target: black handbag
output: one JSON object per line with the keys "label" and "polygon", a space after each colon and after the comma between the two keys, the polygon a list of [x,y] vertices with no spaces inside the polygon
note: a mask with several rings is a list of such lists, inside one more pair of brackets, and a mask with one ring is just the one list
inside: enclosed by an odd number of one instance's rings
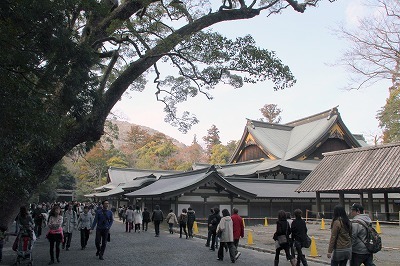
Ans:
{"label": "black handbag", "polygon": [[287,226],[286,230],[285,235],[278,235],[277,238],[279,244],[282,245],[288,243],[288,236],[287,238],[289,224],[287,221]]}

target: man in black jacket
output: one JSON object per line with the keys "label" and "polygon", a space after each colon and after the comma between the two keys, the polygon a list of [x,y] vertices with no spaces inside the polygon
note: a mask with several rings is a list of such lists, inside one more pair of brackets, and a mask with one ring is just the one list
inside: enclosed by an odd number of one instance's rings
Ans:
{"label": "man in black jacket", "polygon": [[212,233],[210,229],[211,226],[212,216],[214,213],[214,211],[212,207],[210,210],[210,216],[209,214],[207,223],[208,227],[208,234],[206,244],[205,246],[208,247],[210,246],[210,244]]}
{"label": "man in black jacket", "polygon": [[188,209],[187,215],[188,219],[187,224],[189,238],[193,238],[193,226],[196,219],[195,216],[195,212],[190,206]]}
{"label": "man in black jacket", "polygon": [[159,226],[160,228],[160,223],[164,220],[163,213],[160,209],[160,206],[158,205],[156,205],[152,215],[152,221],[154,222],[155,232],[155,237],[159,237],[160,231]]}
{"label": "man in black jacket", "polygon": [[218,207],[216,207],[215,206],[213,215],[211,216],[211,220],[209,224],[210,225],[211,223],[211,226],[209,226],[209,230],[211,231],[212,237],[210,250],[215,251],[216,245],[216,230],[221,218],[219,213],[220,211]]}

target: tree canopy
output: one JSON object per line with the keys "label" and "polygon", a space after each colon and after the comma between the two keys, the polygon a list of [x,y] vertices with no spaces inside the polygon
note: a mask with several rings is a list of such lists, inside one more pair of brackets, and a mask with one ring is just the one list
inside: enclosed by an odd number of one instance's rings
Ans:
{"label": "tree canopy", "polygon": [[374,1],[366,1],[365,4],[377,11],[364,18],[359,21],[359,25],[356,29],[352,30],[341,27],[338,31],[341,36],[349,41],[350,44],[341,61],[342,64],[346,65],[352,74],[352,87],[359,89],[370,86],[381,80],[390,80],[389,95],[385,105],[382,109],[378,111],[377,117],[383,130],[383,138],[384,142],[391,142],[400,140],[399,134],[400,124],[399,116],[400,112],[399,98],[400,76],[400,2],[397,0],[376,0]]}
{"label": "tree canopy", "polygon": [[[262,14],[266,16],[283,12],[287,7],[299,12],[304,12],[308,6],[315,6],[321,0],[308,0],[301,2],[290,0],[268,0],[240,1],[241,5],[230,5],[214,8],[209,1],[201,0],[166,1],[150,0],[109,1],[105,0],[70,0],[64,1],[42,0],[22,0],[18,1],[4,0],[0,5],[0,45],[4,51],[0,55],[0,119],[2,123],[0,130],[0,143],[2,148],[0,160],[0,195],[0,225],[6,225],[11,222],[18,210],[18,206],[26,203],[38,186],[50,176],[53,166],[77,145],[84,151],[90,150],[103,134],[106,118],[117,101],[129,90],[143,91],[148,78],[153,80],[157,100],[165,104],[166,121],[178,127],[185,132],[198,120],[186,110],[178,115],[177,104],[190,97],[202,94],[211,99],[210,90],[222,82],[240,88],[243,84],[271,80],[275,89],[283,89],[293,85],[295,80],[289,69],[270,51],[257,47],[251,36],[244,36],[231,40],[218,33],[206,29],[220,22],[253,18]],[[162,63],[172,66],[174,70],[163,72]]]}

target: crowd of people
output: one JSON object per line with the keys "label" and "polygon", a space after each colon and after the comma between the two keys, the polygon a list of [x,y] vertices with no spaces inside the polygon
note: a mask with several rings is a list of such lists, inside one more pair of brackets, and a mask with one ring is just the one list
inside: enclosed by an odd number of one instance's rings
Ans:
{"label": "crowd of people", "polygon": [[[98,204],[88,203],[67,202],[50,204],[32,204],[30,209],[22,206],[16,218],[16,235],[22,233],[30,235],[32,239],[40,238],[44,227],[48,228],[46,236],[49,242],[50,260],[49,265],[60,261],[60,249],[69,250],[74,230],[80,230],[80,242],[82,250],[86,248],[91,232],[96,229],[95,236],[96,256],[103,261],[107,243],[110,239],[110,229],[114,220],[114,212],[108,208],[110,203],[106,200]],[[330,238],[327,257],[331,259],[331,266],[345,266],[349,260],[351,266],[358,266],[362,264],[366,266],[373,266],[373,254],[366,246],[368,228],[371,224],[371,220],[360,204],[353,204],[351,208],[352,222],[348,217],[345,208],[339,205],[334,207]],[[239,239],[244,237],[244,223],[237,208],[233,208],[231,216],[228,209],[223,209],[221,213],[218,207],[213,207],[210,211],[207,221],[208,234],[205,246],[212,251],[218,250],[216,260],[223,261],[225,251],[229,253],[232,264],[242,255],[238,250]],[[125,225],[125,231],[130,233],[134,228],[135,232],[147,231],[149,222],[153,221],[156,237],[160,236],[160,224],[165,220],[168,225],[170,234],[174,234],[174,225],[179,226],[179,235],[181,239],[184,232],[186,239],[193,237],[193,226],[196,219],[195,211],[191,207],[182,209],[178,217],[171,208],[166,218],[157,204],[151,214],[146,208],[142,209],[138,206],[120,207],[118,211],[119,218]],[[307,261],[302,249],[309,247],[311,241],[307,234],[307,228],[300,209],[295,209],[293,220],[291,214],[282,210],[279,211],[274,236],[276,252],[274,265],[279,265],[280,250],[284,250],[287,259],[293,266],[308,265]],[[0,262],[2,259],[2,250],[7,228],[0,228]]]}
{"label": "crowd of people", "polygon": [[[327,256],[331,261],[331,266],[346,266],[349,261],[351,266],[374,266],[373,259],[373,253],[367,247],[369,232],[368,228],[372,228],[372,222],[368,214],[364,214],[364,209],[362,205],[356,203],[351,206],[351,214],[352,218],[351,222],[344,207],[340,205],[334,207],[332,223],[331,224],[331,233]],[[276,230],[273,236],[276,248],[274,266],[279,265],[279,258],[281,249],[285,251],[286,259],[291,262],[291,266],[308,265],[306,258],[302,252],[302,248],[308,248],[311,241],[307,234],[307,227],[305,222],[302,218],[302,212],[299,208],[294,211],[294,220],[291,219],[291,214],[282,210],[278,211],[278,216]]]}

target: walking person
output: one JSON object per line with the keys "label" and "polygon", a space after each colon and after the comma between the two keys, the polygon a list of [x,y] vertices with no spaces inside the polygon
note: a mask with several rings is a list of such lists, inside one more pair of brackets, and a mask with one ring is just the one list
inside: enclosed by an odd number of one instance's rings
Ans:
{"label": "walking person", "polygon": [[238,249],[239,240],[244,237],[244,226],[242,217],[238,214],[238,210],[237,208],[233,208],[233,213],[231,217],[232,218],[233,226],[233,232],[234,244],[236,249],[235,260],[237,260],[241,254],[237,249]]}
{"label": "walking person", "polygon": [[[291,255],[294,259],[295,257],[294,244],[293,239],[290,234],[288,238],[288,239]],[[289,224],[290,229],[291,227],[292,221],[293,223],[292,217],[290,212],[286,212],[286,219]]]}
{"label": "walking person", "polygon": [[56,258],[57,262],[60,262],[60,244],[64,241],[62,223],[63,225],[63,217],[61,214],[61,209],[59,205],[54,205],[49,214],[48,222],[48,226],[49,230],[46,237],[49,241],[50,245],[50,255],[51,261],[50,259],[49,265],[54,264],[54,248],[55,246]]}
{"label": "walking person", "polygon": [[216,260],[223,261],[224,255],[224,249],[228,246],[231,261],[233,264],[236,260],[236,249],[234,244],[233,229],[233,224],[232,219],[228,210],[226,209],[222,210],[222,212],[223,217],[221,219],[217,227],[217,232],[220,236],[220,246],[218,250],[218,259]]}
{"label": "walking person", "polygon": [[[297,266],[299,266],[301,261],[301,263],[305,266],[309,265],[308,264],[306,258],[301,249],[307,245],[303,244],[306,243],[307,239],[307,232],[308,230],[305,222],[302,218],[302,212],[300,209],[296,209],[294,212],[295,219],[292,221],[291,226],[293,245],[296,250],[297,254]],[[294,257],[295,255],[293,252],[292,256]]]}
{"label": "walking person", "polygon": [[143,218],[142,217],[142,213],[139,206],[136,206],[135,210],[133,214],[133,219],[135,226],[135,234],[138,230],[138,233],[140,233],[140,229],[142,222]]}
{"label": "walking person", "polygon": [[151,221],[150,217],[150,213],[147,209],[147,207],[144,207],[144,209],[142,213],[142,219],[143,217],[142,224],[142,231],[147,231],[148,227],[148,223]]}
{"label": "walking person", "polygon": [[358,266],[362,264],[366,266],[374,266],[373,259],[373,253],[370,253],[364,243],[366,242],[368,233],[367,228],[368,226],[372,226],[372,222],[370,218],[367,214],[364,214],[364,209],[362,205],[355,203],[351,206],[351,214],[353,218],[352,223],[352,227],[351,231],[352,237],[352,254],[350,266]]}
{"label": "walking person", "polygon": [[92,231],[96,226],[96,232],[95,243],[97,251],[96,252],[96,256],[100,256],[99,257],[100,260],[104,260],[104,253],[106,248],[106,244],[108,240],[109,242],[110,236],[109,231],[113,223],[113,216],[112,212],[108,209],[109,204],[108,200],[104,200],[102,203],[102,208],[96,211],[95,217],[91,228]]}
{"label": "walking person", "polygon": [[62,249],[66,248],[66,251],[68,251],[71,244],[71,242],[73,230],[77,228],[77,215],[76,211],[73,210],[73,208],[72,204],[68,204],[67,210],[64,212],[63,219],[63,232],[65,240],[62,245]]}
{"label": "walking person", "polygon": [[6,241],[7,231],[8,228],[3,226],[0,226],[0,263],[2,262],[2,258],[4,242]]}
{"label": "walking person", "polygon": [[132,206],[129,206],[127,210],[125,212],[125,224],[126,232],[128,232],[130,233],[133,228],[134,213],[133,208]]}
{"label": "walking person", "polygon": [[174,224],[177,224],[178,222],[177,218],[175,214],[171,208],[170,211],[167,216],[166,218],[166,222],[167,222],[169,226],[169,230],[170,234],[173,234],[173,228]]}
{"label": "walking person", "polygon": [[331,224],[331,234],[329,244],[327,257],[331,259],[331,266],[346,266],[347,261],[351,259],[352,252],[351,231],[351,223],[343,206],[338,205],[334,207],[332,223]]}
{"label": "walking person", "polygon": [[43,209],[43,205],[42,204],[38,204],[36,208],[33,211],[32,216],[35,225],[34,230],[35,233],[37,238],[41,238],[40,237],[42,233],[42,227],[44,220],[44,216],[43,214],[47,212]]}
{"label": "walking person", "polygon": [[182,212],[179,217],[178,222],[179,220],[180,232],[180,238],[182,238],[182,230],[184,231],[186,238],[187,239],[188,239],[188,235],[186,230],[187,222],[187,211],[184,207],[184,209],[182,209]]}
{"label": "walking person", "polygon": [[160,224],[164,219],[163,213],[160,209],[160,206],[158,205],[156,205],[154,210],[153,211],[151,220],[153,221],[155,229],[155,237],[159,237],[160,231],[159,226],[160,228]]}
{"label": "walking person", "polygon": [[217,231],[217,227],[221,219],[221,217],[219,213],[220,211],[218,207],[214,207],[213,209],[214,211],[212,215],[210,224],[209,225],[209,229],[211,232],[211,245],[210,249],[211,251],[215,251],[215,249],[218,249],[218,242]]}
{"label": "walking person", "polygon": [[187,224],[189,238],[193,238],[193,227],[194,223],[196,220],[195,211],[190,207],[189,206],[187,213],[188,217]]}
{"label": "walking person", "polygon": [[210,213],[208,217],[207,224],[208,233],[206,242],[205,246],[208,247],[210,247],[211,237],[212,237],[212,233],[210,229],[211,225],[212,216],[214,212],[213,208],[212,207],[210,210]]}
{"label": "walking person", "polygon": [[297,265],[295,260],[290,253],[289,236],[291,233],[291,229],[287,220],[285,211],[281,210],[278,212],[278,216],[276,232],[274,234],[273,239],[277,242],[276,249],[274,264],[275,266],[279,265],[279,258],[280,252],[283,248],[286,254],[286,259],[290,261],[291,265],[293,266]]}
{"label": "walking person", "polygon": [[89,212],[89,208],[88,206],[84,206],[83,211],[78,220],[78,229],[80,230],[81,242],[81,248],[83,251],[86,247],[88,242],[91,226],[93,222],[93,217],[91,213]]}

